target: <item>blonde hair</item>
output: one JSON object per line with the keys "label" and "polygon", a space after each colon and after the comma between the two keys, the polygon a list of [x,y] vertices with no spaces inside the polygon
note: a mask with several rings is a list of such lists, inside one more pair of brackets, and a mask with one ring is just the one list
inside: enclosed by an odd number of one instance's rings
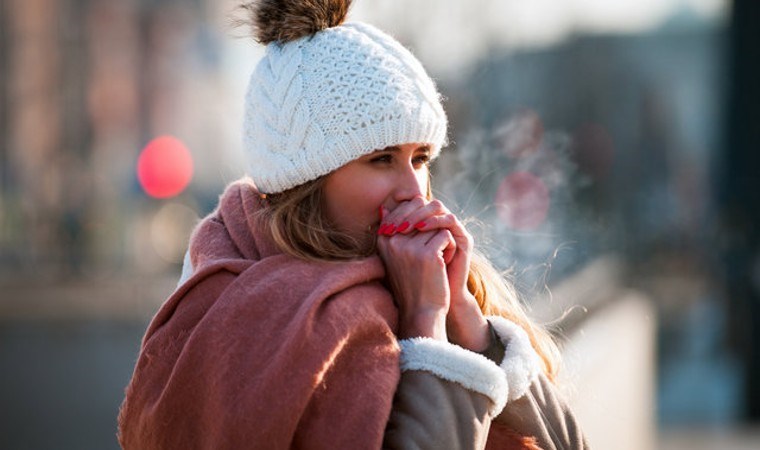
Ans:
{"label": "blonde hair", "polygon": [[[375,252],[375,247],[363,248],[358,240],[331,226],[324,212],[323,203],[324,176],[280,193],[266,195],[264,206],[258,213],[262,224],[268,228],[277,246],[286,253],[302,259],[318,261],[331,260],[349,260],[368,256]],[[513,286],[483,255],[475,252],[472,258],[467,283],[468,290],[476,299],[483,314],[502,316],[514,322],[526,331],[533,347],[542,360],[545,373],[549,379],[554,380],[559,367],[559,351],[551,335],[542,327],[529,318]],[[428,183],[428,199],[433,197]]]}

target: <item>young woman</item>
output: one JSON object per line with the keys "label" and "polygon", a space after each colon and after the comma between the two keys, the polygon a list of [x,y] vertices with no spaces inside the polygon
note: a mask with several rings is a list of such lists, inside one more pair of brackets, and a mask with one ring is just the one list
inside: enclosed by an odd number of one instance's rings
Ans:
{"label": "young woman", "polygon": [[457,217],[431,195],[429,165],[445,143],[447,121],[436,88],[418,61],[393,38],[364,23],[342,24],[350,2],[345,0],[249,2],[258,41],[267,45],[267,53],[254,71],[246,98],[245,141],[251,178],[230,185],[221,197],[219,207],[197,227],[190,241],[188,277],[157,313],[149,327],[119,417],[119,440],[128,449],[207,448],[443,449],[516,448],[586,448],[584,438],[564,403],[558,398],[550,381],[556,370],[556,348],[547,333],[529,320],[509,288],[488,263],[473,252],[473,239]]}

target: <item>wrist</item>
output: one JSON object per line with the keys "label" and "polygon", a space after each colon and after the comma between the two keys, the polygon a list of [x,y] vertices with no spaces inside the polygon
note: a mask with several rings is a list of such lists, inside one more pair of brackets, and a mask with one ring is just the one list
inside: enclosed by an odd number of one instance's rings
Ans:
{"label": "wrist", "polygon": [[442,309],[425,309],[403,314],[400,319],[399,330],[399,339],[406,339],[416,337],[427,337],[448,342],[446,323],[446,311]]}
{"label": "wrist", "polygon": [[450,341],[466,349],[477,352],[481,352],[485,350],[489,347],[491,339],[490,328],[487,320],[480,310],[475,298],[468,292],[460,302],[452,303],[452,308],[447,318],[447,328]]}
{"label": "wrist", "polygon": [[490,345],[490,329],[486,320],[485,319],[481,322],[470,324],[466,329],[462,329],[457,331],[450,330],[452,337],[451,341],[459,346],[477,353],[481,353],[488,349]]}

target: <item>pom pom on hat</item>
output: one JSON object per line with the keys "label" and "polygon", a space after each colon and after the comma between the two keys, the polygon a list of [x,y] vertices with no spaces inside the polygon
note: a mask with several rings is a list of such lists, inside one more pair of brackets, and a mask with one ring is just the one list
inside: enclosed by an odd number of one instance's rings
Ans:
{"label": "pom pom on hat", "polygon": [[342,24],[351,1],[339,0],[277,1],[248,2],[246,8],[251,12],[258,40],[267,43],[266,52],[251,76],[245,102],[244,131],[244,151],[248,165],[248,173],[261,193],[278,193],[325,175],[359,157],[390,146],[409,143],[430,144],[433,159],[446,141],[447,119],[434,83],[417,59],[395,39],[372,26],[359,22]]}
{"label": "pom pom on hat", "polygon": [[259,0],[245,3],[241,6],[249,12],[251,25],[253,29],[256,40],[264,45],[273,42],[285,43],[313,34],[327,28],[338,26],[344,22],[351,4],[351,0]]}

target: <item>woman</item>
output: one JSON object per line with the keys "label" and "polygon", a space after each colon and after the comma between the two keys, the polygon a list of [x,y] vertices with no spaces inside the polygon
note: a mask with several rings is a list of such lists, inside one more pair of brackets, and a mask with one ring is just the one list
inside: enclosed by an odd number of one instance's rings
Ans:
{"label": "woman", "polygon": [[556,367],[555,346],[545,332],[530,322],[499,275],[473,252],[473,240],[459,220],[431,196],[428,166],[444,146],[447,122],[436,88],[417,60],[395,40],[367,24],[343,24],[350,1],[264,1],[248,3],[258,40],[268,49],[252,76],[246,99],[245,142],[251,178],[228,186],[216,211],[200,223],[191,239],[189,276],[154,316],[143,340],[140,355],[119,416],[119,439],[123,448],[331,448],[585,448],[585,442],[574,420],[550,385]]}

